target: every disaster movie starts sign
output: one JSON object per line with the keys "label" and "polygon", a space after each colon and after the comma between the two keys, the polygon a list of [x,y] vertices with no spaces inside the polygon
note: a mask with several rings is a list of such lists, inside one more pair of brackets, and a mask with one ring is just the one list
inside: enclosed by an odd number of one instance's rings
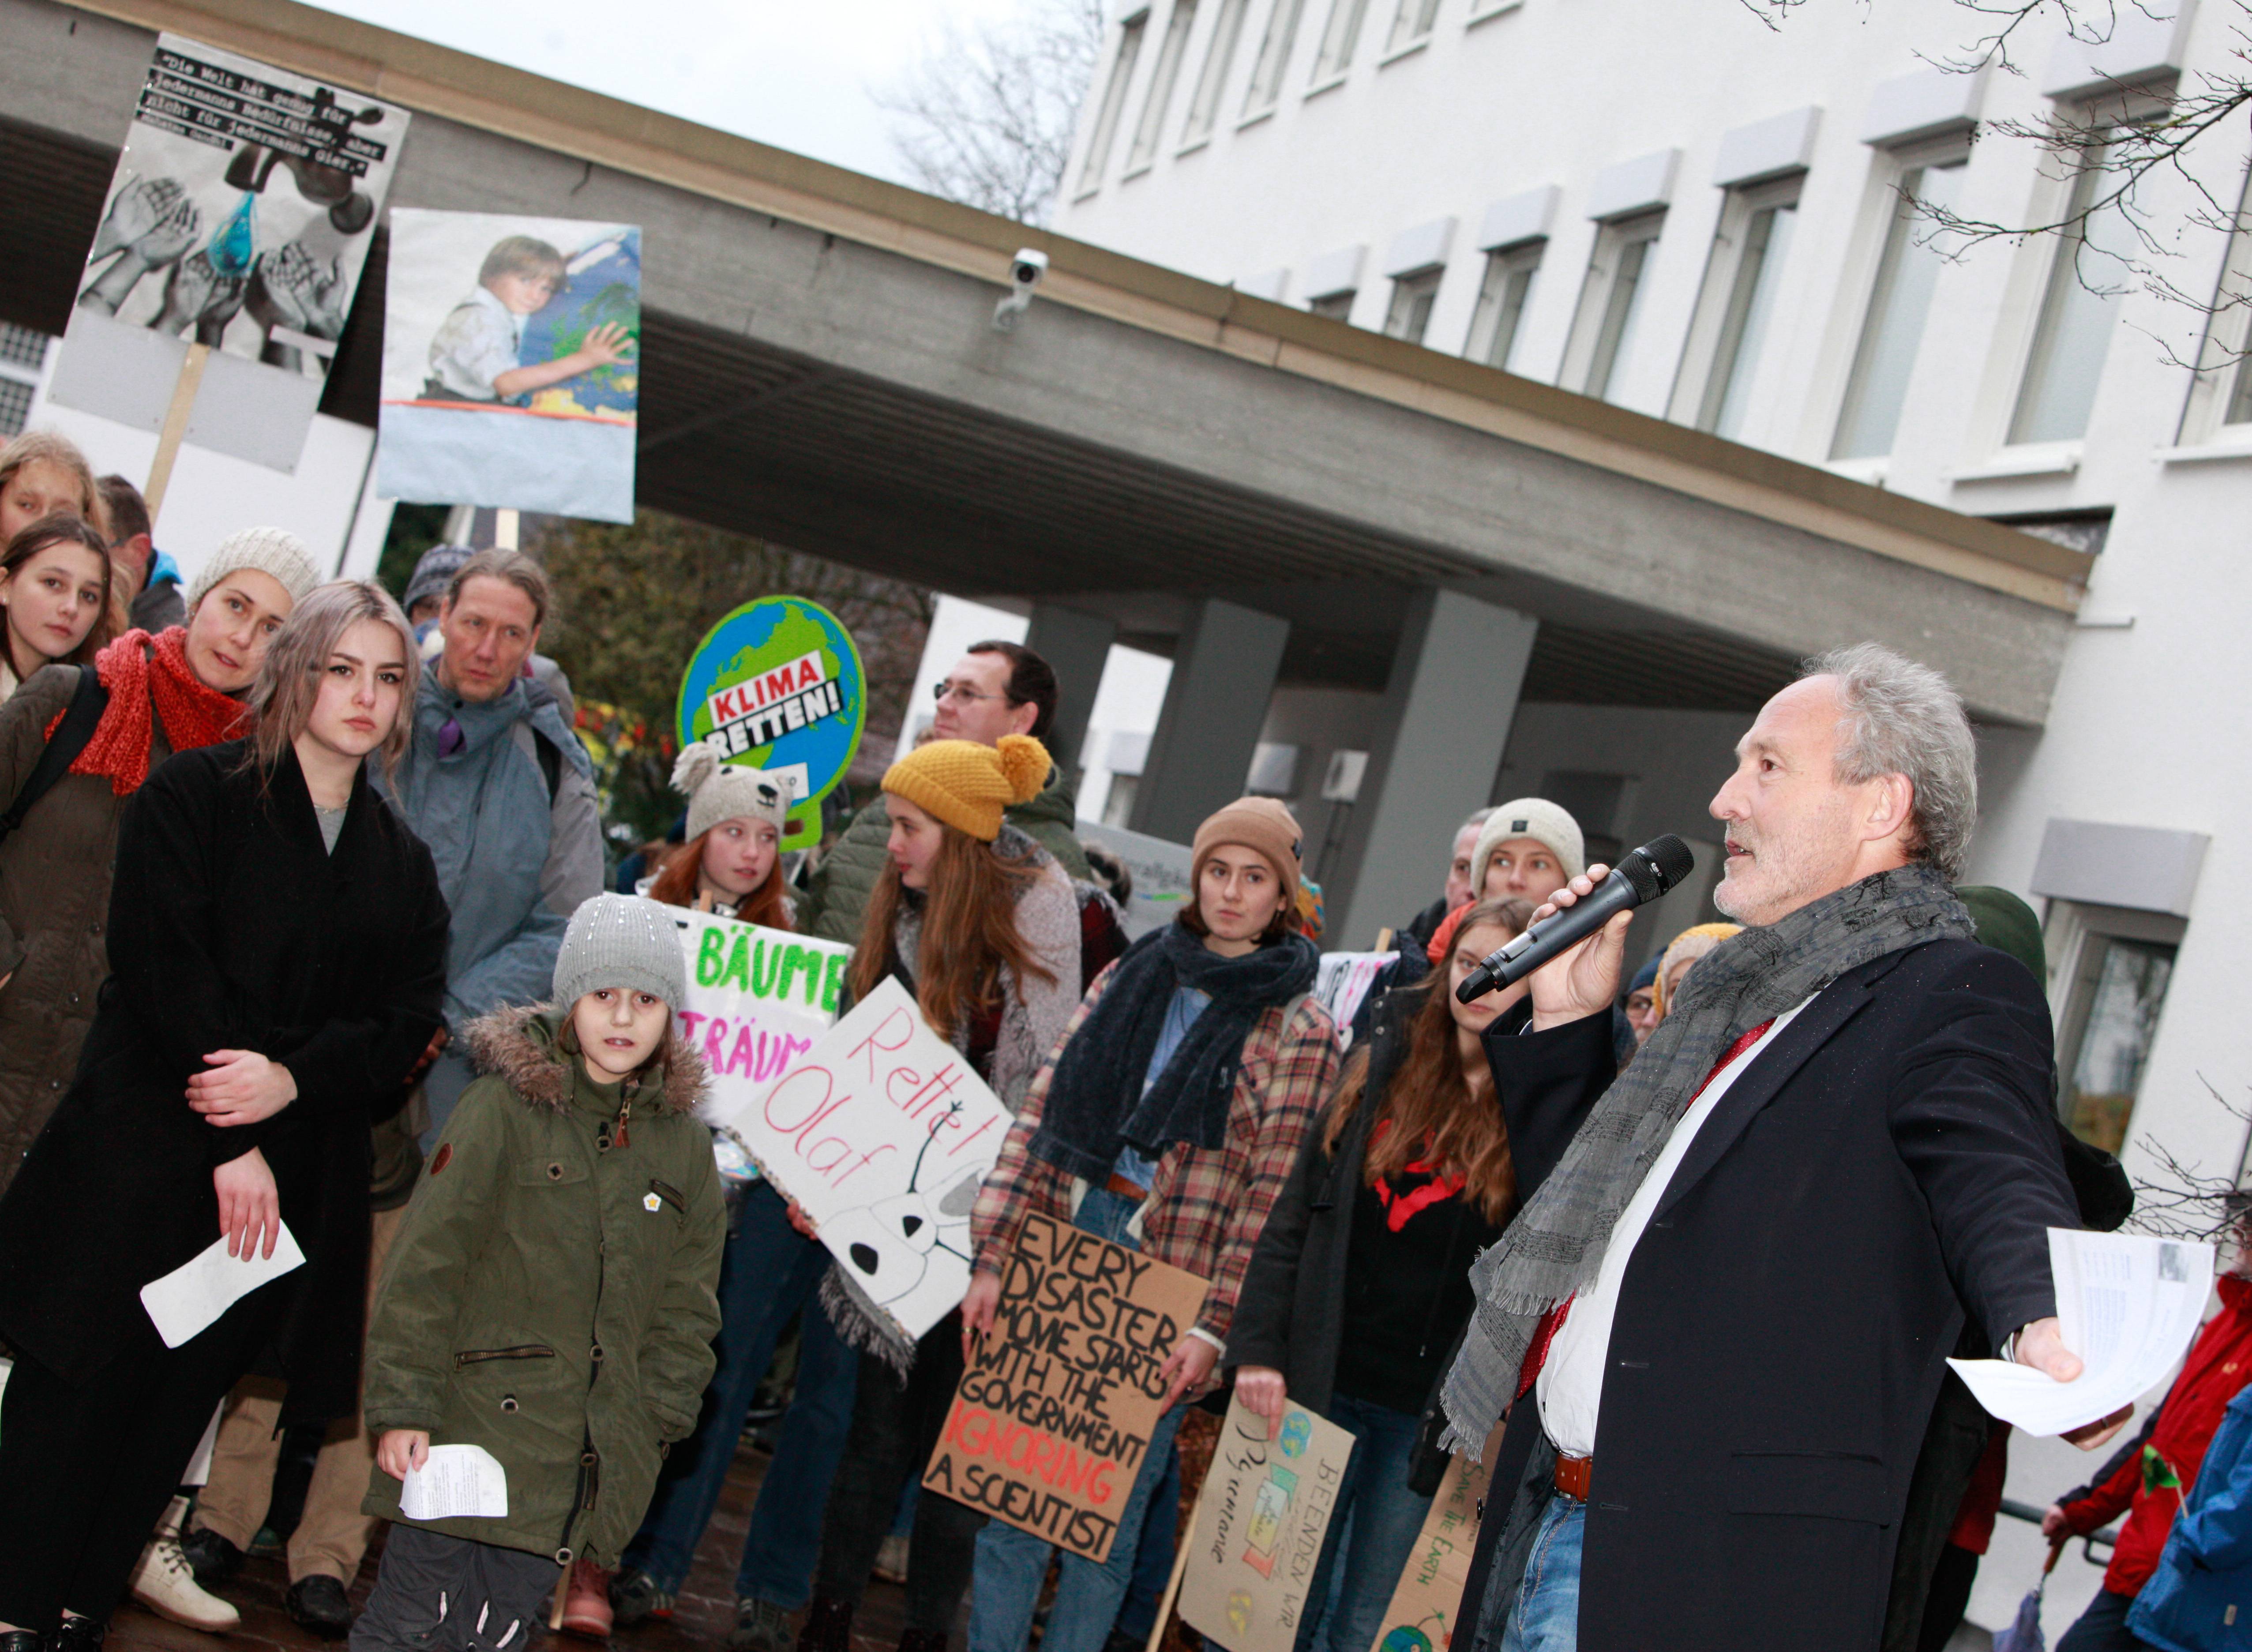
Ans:
{"label": "every disaster movie starts sign", "polygon": [[747,604],[724,617],[698,646],[683,679],[676,713],[681,741],[707,739],[719,748],[725,760],[754,767],[789,781],[795,799],[783,848],[806,847],[819,840],[820,801],[842,778],[858,748],[865,721],[865,677],[856,645],[842,624],[823,607],[803,599],[780,596]]}
{"label": "every disaster movie starts sign", "polygon": [[1196,1318],[1208,1288],[1203,1280],[1043,1215],[1031,1214],[1007,1262],[994,1325],[963,1378],[921,1484],[1096,1562],[1106,1560],[1164,1405],[1163,1363]]}

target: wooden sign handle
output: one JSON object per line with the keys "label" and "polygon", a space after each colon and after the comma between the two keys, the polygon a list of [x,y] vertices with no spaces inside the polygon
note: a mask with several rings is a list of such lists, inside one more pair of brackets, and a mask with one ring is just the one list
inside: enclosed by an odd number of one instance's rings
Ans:
{"label": "wooden sign handle", "polygon": [[158,518],[211,349],[199,342],[188,346],[159,436],[157,447],[142,491],[152,528]]}
{"label": "wooden sign handle", "polygon": [[1205,1489],[1211,1482],[1208,1474],[1180,1531],[1175,1558],[1165,1589],[1158,1605],[1154,1624],[1143,1652],[1158,1652],[1171,1621],[1192,1549]]}

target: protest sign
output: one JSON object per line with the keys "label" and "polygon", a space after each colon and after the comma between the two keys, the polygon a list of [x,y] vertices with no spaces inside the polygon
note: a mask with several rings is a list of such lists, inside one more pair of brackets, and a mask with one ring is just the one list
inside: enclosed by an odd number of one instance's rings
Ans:
{"label": "protest sign", "polygon": [[712,1080],[699,1110],[707,1123],[733,1131],[749,1144],[736,1121],[755,1109],[775,1080],[812,1048],[834,1024],[851,950],[849,946],[766,928],[690,909],[673,909],[685,957],[689,990],[678,1026],[681,1038],[703,1054]]}
{"label": "protest sign", "polygon": [[1081,818],[1075,823],[1074,832],[1084,842],[1100,845],[1116,856],[1127,869],[1132,879],[1131,893],[1124,904],[1123,927],[1131,940],[1174,921],[1192,899],[1192,855],[1190,846]]}
{"label": "protest sign", "polygon": [[1396,960],[1397,953],[1358,953],[1338,952],[1323,954],[1313,994],[1328,1010],[1342,1042],[1349,1043],[1351,1026],[1379,971]]}
{"label": "protest sign", "polygon": [[294,470],[350,309],[410,118],[407,112],[361,93],[165,33],[161,35],[108,188],[50,393],[57,402],[149,431],[161,430],[193,345],[201,376],[183,434],[191,443],[285,471]]}
{"label": "protest sign", "polygon": [[754,767],[789,782],[793,801],[784,849],[810,846],[821,836],[820,802],[841,780],[857,752],[865,718],[865,680],[858,652],[848,630],[824,607],[800,598],[780,596],[743,605],[719,621],[699,643],[683,677],[676,710],[680,741],[708,740],[719,747],[725,760]]}
{"label": "protest sign", "polygon": [[1320,1606],[1307,1598],[1355,1436],[1296,1404],[1287,1404],[1279,1430],[1244,1406],[1240,1392],[1233,1398],[1200,1496],[1178,1602],[1181,1619],[1231,1652],[1291,1652],[1303,1617]]}
{"label": "protest sign", "polygon": [[957,1307],[969,1284],[969,1218],[984,1177],[997,1159],[1011,1117],[957,1051],[929,1030],[910,993],[888,976],[751,1105],[726,1120],[780,1192],[799,1202],[850,1280],[912,1342]]}
{"label": "protest sign", "polygon": [[1457,1619],[1478,1528],[1479,1507],[1488,1482],[1488,1464],[1471,1462],[1459,1453],[1450,1461],[1439,1492],[1435,1496],[1369,1652],[1447,1652]]}
{"label": "protest sign", "polygon": [[378,489],[387,496],[424,503],[464,503],[619,522],[632,520],[638,397],[642,242],[639,226],[615,223],[396,208],[391,215],[379,434]]}
{"label": "protest sign", "polygon": [[1098,1563],[1106,1559],[1164,1405],[1163,1362],[1192,1322],[1208,1288],[1206,1281],[1041,1214],[1029,1214],[1004,1275],[995,1323],[962,1379],[921,1484]]}

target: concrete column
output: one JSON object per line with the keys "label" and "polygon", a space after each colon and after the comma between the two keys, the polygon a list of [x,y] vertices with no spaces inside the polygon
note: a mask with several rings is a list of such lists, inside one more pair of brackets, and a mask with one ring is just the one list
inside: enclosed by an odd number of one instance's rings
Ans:
{"label": "concrete column", "polygon": [[1170,683],[1136,793],[1130,823],[1132,829],[1185,844],[1206,816],[1241,795],[1275,684],[1289,630],[1288,621],[1221,600],[1206,600],[1194,607],[1176,650]]}
{"label": "concrete column", "polygon": [[1390,670],[1383,713],[1347,834],[1342,864],[1324,883],[1330,921],[1323,941],[1330,947],[1368,948],[1380,928],[1401,925],[1440,894],[1453,835],[1465,816],[1486,805],[1510,733],[1538,625],[1534,618],[1449,591],[1432,589],[1416,594]]}
{"label": "concrete column", "polygon": [[1025,645],[1046,661],[1057,675],[1059,689],[1058,706],[1048,744],[1052,757],[1067,772],[1083,766],[1083,746],[1091,710],[1117,628],[1116,619],[1046,602],[1034,603]]}

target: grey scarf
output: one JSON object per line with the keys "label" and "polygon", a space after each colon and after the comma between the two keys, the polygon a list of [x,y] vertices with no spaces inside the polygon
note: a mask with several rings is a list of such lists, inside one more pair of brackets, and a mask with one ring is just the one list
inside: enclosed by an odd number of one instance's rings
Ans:
{"label": "grey scarf", "polygon": [[1970,918],[1935,869],[1919,864],[1881,872],[1804,906],[1768,927],[1748,927],[1700,960],[1684,981],[1679,1002],[1625,1071],[1605,1092],[1538,1193],[1470,1269],[1478,1302],[1441,1394],[1449,1428],[1444,1445],[1477,1453],[1516,1392],[1525,1355],[1544,1315],[1595,1281],[1616,1224],[1665,1148],[1692,1096],[1741,1033],[1796,1006],[1857,966],[1930,940],[1972,935]]}

